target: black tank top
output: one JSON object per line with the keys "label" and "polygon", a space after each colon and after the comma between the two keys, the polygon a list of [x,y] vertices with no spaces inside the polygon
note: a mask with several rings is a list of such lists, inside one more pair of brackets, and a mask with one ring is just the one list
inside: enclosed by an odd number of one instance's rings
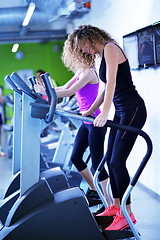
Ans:
{"label": "black tank top", "polygon": [[[128,59],[126,59],[123,63],[119,64],[118,67],[116,81],[116,86],[113,101],[114,105],[117,110],[121,110],[125,109],[129,107],[131,103],[135,102],[140,96],[138,95],[137,90],[136,90],[132,80]],[[105,83],[107,82],[106,75],[106,65],[104,55],[104,50],[100,66],[99,73],[100,79]],[[121,48],[116,44],[121,50],[123,54],[124,54]]]}

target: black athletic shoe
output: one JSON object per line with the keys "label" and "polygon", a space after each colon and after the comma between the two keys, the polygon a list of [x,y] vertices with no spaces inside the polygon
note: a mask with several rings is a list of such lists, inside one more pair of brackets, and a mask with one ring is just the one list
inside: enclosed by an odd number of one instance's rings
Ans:
{"label": "black athletic shoe", "polygon": [[103,203],[102,202],[100,199],[99,199],[87,197],[88,203],[89,203],[89,207],[95,206]]}
{"label": "black athletic shoe", "polygon": [[89,189],[88,189],[86,194],[85,194],[89,203],[89,207],[94,206],[95,206],[102,203],[102,202],[97,192],[97,191]]}
{"label": "black athletic shoe", "polygon": [[98,194],[97,191],[89,189],[88,188],[86,195],[87,199],[89,196],[89,198],[93,198],[100,199]]}

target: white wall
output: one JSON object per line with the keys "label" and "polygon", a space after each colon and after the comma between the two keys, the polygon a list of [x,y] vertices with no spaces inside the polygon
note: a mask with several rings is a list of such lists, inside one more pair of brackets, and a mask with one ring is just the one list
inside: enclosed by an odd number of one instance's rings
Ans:
{"label": "white wall", "polygon": [[[74,28],[81,24],[91,24],[104,29],[108,31],[119,43],[122,47],[122,36],[132,32],[156,22],[160,21],[160,1],[158,0],[97,0],[92,0],[91,5],[91,12],[81,19],[79,19],[74,22]],[[153,153],[150,159],[139,180],[143,184],[149,188],[153,191],[160,195],[160,160],[160,108],[160,68],[156,69],[146,69],[138,71],[132,71],[133,80],[135,84],[137,89],[144,99],[145,100],[148,113],[147,121],[143,130],[146,131],[151,138],[153,142]],[[128,168],[132,176],[140,163],[143,157],[146,152],[146,145],[144,141],[141,137],[138,137],[136,144],[128,160]]]}

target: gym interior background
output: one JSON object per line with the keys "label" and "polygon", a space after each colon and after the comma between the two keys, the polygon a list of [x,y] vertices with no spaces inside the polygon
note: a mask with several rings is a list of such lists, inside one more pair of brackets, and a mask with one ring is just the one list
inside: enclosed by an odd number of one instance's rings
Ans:
{"label": "gym interior background", "polygon": [[[35,73],[37,69],[44,69],[49,72],[59,86],[67,81],[72,75],[63,65],[61,61],[61,55],[63,47],[63,43],[67,35],[76,27],[81,24],[91,24],[107,30],[119,43],[123,48],[123,36],[159,22],[160,18],[159,12],[160,4],[160,0],[118,0],[92,0],[89,7],[87,4],[83,9],[79,6],[79,10],[71,9],[70,10],[64,9],[64,1],[46,1],[35,0],[36,7],[39,14],[35,11],[35,15],[26,29],[20,25],[23,18],[23,14],[29,1],[27,0],[8,0],[0,2],[0,83],[4,88],[4,94],[7,94],[9,90],[4,84],[4,77],[14,71],[24,74]],[[160,100],[159,96],[160,82],[160,67],[147,67],[140,69],[132,70],[132,76],[137,89],[145,100],[148,112],[148,117],[144,129],[152,139],[153,143],[153,153],[139,181],[146,189],[159,198],[160,196],[160,173],[159,175],[160,163],[159,159],[160,153],[160,149],[159,145],[160,139]],[[139,138],[136,144],[128,162],[129,170],[132,176],[138,166],[139,162],[142,158],[146,149],[145,143]],[[14,43],[19,43],[18,54],[10,52]],[[54,6],[60,9],[56,12],[57,9],[49,9],[48,3],[55,2]],[[76,2],[77,5],[89,1],[68,1],[68,3]],[[60,15],[55,15],[54,11],[58,14]],[[44,4],[48,7],[44,8]],[[36,31],[35,37],[33,36]]]}

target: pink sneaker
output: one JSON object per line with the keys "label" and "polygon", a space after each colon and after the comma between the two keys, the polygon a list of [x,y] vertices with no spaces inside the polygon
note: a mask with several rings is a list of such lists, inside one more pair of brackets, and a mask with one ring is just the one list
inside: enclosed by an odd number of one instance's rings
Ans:
{"label": "pink sneaker", "polygon": [[[122,230],[126,228],[130,228],[129,227],[128,223],[123,215],[117,214],[114,218],[113,222],[112,223],[109,227],[105,228],[105,230]],[[132,220],[134,224],[136,224],[136,220],[133,214],[133,213],[130,214],[131,220]]]}
{"label": "pink sneaker", "polygon": [[114,205],[112,205],[108,206],[102,213],[95,215],[98,216],[115,216],[116,214],[120,214],[120,208],[115,207]]}

